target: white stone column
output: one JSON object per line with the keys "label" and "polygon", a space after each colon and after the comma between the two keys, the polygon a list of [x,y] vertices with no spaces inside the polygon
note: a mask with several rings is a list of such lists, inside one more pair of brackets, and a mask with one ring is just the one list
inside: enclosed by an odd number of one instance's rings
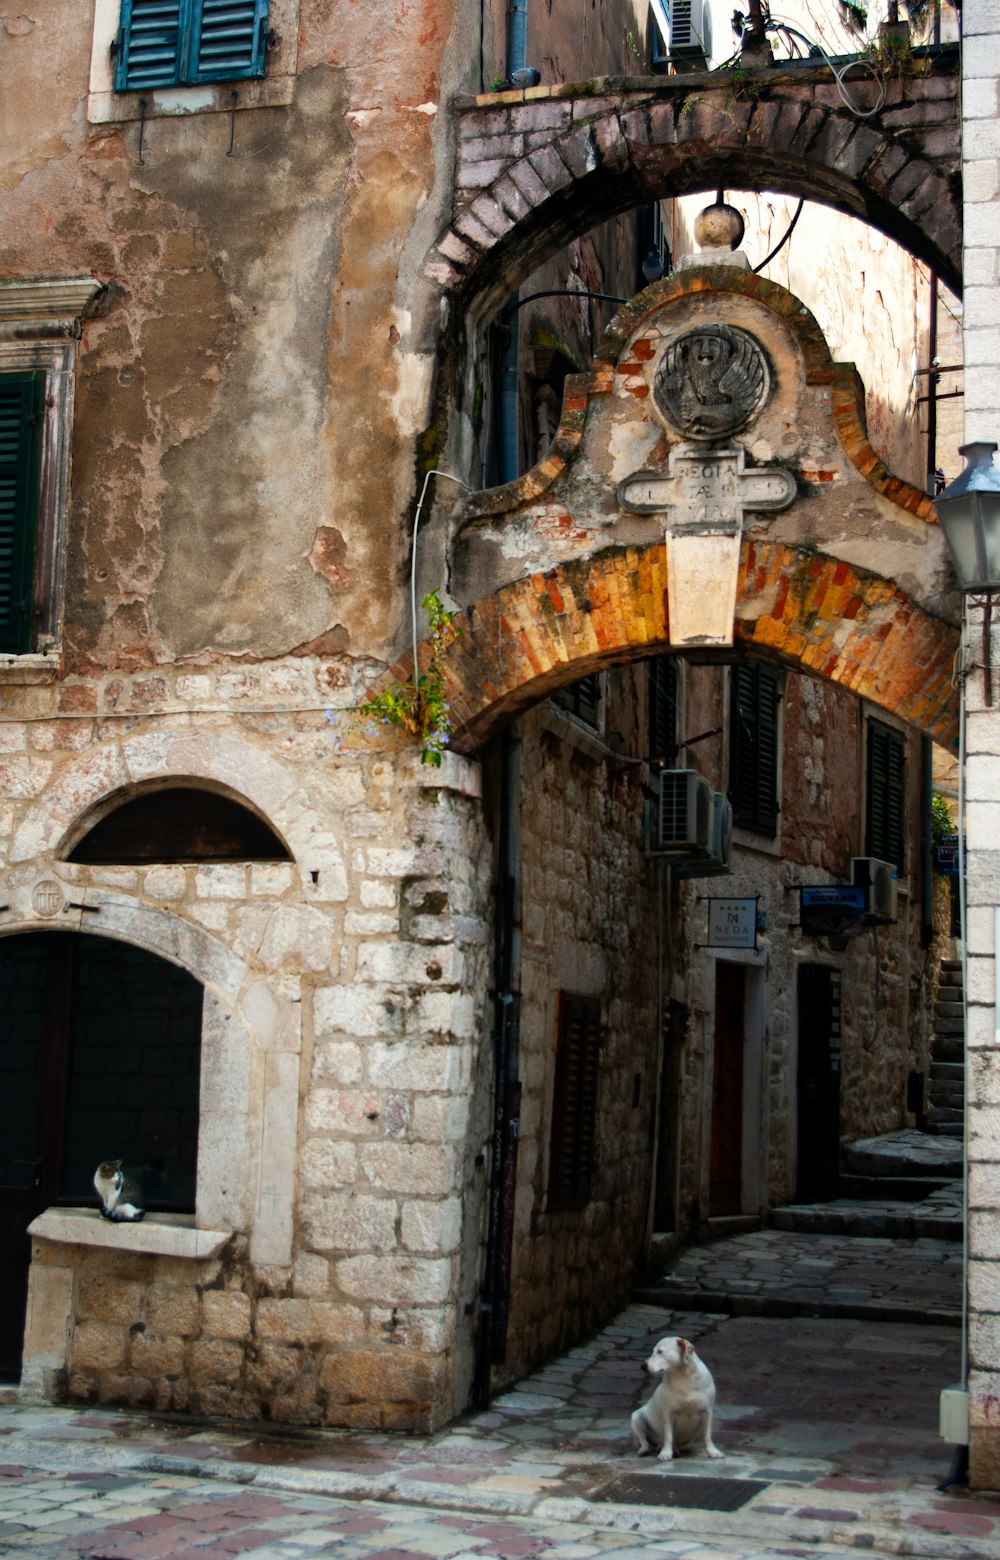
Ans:
{"label": "white stone column", "polygon": [[[982,670],[973,670],[967,680],[966,769],[966,832],[968,845],[967,996],[969,1206],[970,1481],[974,1487],[1000,1487],[1000,1049],[996,1043],[995,976],[995,908],[1000,902],[1000,708],[985,707]],[[963,129],[965,322],[965,441],[1000,441],[1000,95],[1000,0],[969,0],[963,8]],[[970,659],[979,663],[982,649],[980,608],[969,609]],[[994,671],[993,686],[1000,693],[1000,676]],[[994,667],[1000,633],[994,633]]]}

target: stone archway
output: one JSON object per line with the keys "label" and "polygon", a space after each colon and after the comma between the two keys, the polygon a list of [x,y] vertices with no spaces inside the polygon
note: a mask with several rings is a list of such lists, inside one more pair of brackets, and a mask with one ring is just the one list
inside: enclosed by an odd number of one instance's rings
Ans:
{"label": "stone archway", "polygon": [[[838,684],[905,719],[939,743],[952,747],[957,739],[958,697],[952,677],[959,631],[927,613],[888,580],[823,554],[774,543],[747,541],[741,559],[734,649],[760,651]],[[666,549],[662,543],[645,548],[625,548],[519,580],[469,608],[460,619],[464,633],[448,653],[447,692],[456,718],[455,748],[470,752],[517,711],[592,670],[668,650]]]}
{"label": "stone archway", "polygon": [[647,201],[718,188],[771,190],[811,199],[869,222],[933,268],[956,293],[961,291],[962,239],[958,50],[946,45],[881,82],[860,70],[848,79],[857,114],[848,107],[827,67],[777,67],[739,78],[721,71],[633,81],[602,80],[461,99],[454,105],[459,139],[453,219],[426,262],[425,274],[478,318],[488,318],[523,277],[572,238],[609,217]]}
{"label": "stone archway", "polygon": [[[846,687],[948,746],[956,739],[958,698],[952,675],[958,637],[944,542],[928,494],[895,477],[873,451],[865,431],[862,386],[851,364],[834,364],[813,316],[789,291],[733,265],[690,266],[641,294],[615,317],[590,374],[569,381],[562,422],[551,453],[521,479],[467,500],[450,551],[450,589],[463,607],[462,634],[446,656],[445,671],[459,749],[472,750],[507,716],[594,669],[672,648],[696,652],[699,643],[671,632],[670,534],[686,522],[674,468],[695,453],[657,403],[657,367],[676,340],[722,329],[757,342],[772,374],[770,397],[741,434],[717,447],[732,464],[731,482],[773,473],[795,496],[778,515],[750,500],[742,520],[726,521],[735,539],[732,633],[701,646],[733,644],[730,656],[752,648]],[[626,490],[637,480],[668,496],[653,504],[630,504]],[[714,536],[705,534],[698,546],[710,551]]]}

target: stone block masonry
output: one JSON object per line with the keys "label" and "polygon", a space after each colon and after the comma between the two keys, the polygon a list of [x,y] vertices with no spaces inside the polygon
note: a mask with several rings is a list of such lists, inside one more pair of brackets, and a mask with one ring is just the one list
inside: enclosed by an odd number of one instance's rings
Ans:
{"label": "stone block masonry", "polygon": [[[267,731],[220,710],[193,723],[177,710],[181,680],[166,672],[159,704],[124,723],[102,719],[103,687],[93,684],[95,709],[70,714],[90,738],[83,747],[43,742],[70,722],[64,690],[46,689],[28,740],[50,755],[43,783],[9,799],[3,843],[4,931],[45,928],[35,906],[38,881],[53,883],[55,900],[95,905],[87,927],[181,963],[202,982],[205,994],[196,1212],[156,1255],[156,1213],[139,1226],[153,1251],[130,1251],[127,1227],[85,1226],[86,1245],[42,1234],[34,1242],[24,1382],[37,1395],[301,1423],[427,1429],[453,1416],[467,1402],[472,1325],[462,1307],[474,1291],[483,1189],[481,1103],[473,1108],[483,1042],[490,880],[474,762],[448,754],[440,771],[421,767],[412,751],[337,753],[324,711],[276,711]],[[127,867],[73,865],[64,860],[66,841],[86,831],[89,809],[127,798],[146,780],[225,788],[264,815],[290,848],[287,863],[172,863]],[[194,1230],[217,1231],[222,1248],[210,1259],[196,1254]],[[118,675],[115,697],[133,707],[128,676]],[[77,925],[82,914],[66,911],[58,924]]]}

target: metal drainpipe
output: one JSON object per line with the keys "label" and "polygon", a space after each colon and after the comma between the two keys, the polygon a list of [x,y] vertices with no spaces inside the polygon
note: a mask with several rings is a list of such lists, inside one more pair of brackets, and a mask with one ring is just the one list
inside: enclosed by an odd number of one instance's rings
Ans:
{"label": "metal drainpipe", "polygon": [[492,1366],[505,1362],[509,1306],[521,1086],[518,1077],[522,904],[520,803],[522,748],[520,723],[514,720],[503,735],[501,762],[500,829],[495,917],[495,994],[492,1162],[475,1378],[473,1384],[473,1405],[484,1409],[490,1400]]}

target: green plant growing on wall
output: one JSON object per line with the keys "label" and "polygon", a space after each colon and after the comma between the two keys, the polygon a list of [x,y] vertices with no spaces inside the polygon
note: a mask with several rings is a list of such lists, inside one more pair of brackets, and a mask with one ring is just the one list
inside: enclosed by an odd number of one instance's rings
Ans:
{"label": "green plant growing on wall", "polygon": [[933,792],[931,799],[931,831],[933,844],[936,848],[944,836],[955,835],[956,827],[948,801],[941,793]]}
{"label": "green plant growing on wall", "polygon": [[373,735],[380,726],[394,726],[419,740],[421,763],[441,767],[443,749],[449,744],[451,729],[450,707],[446,699],[442,662],[447,649],[462,633],[453,623],[454,613],[445,608],[436,590],[424,597],[421,604],[428,617],[428,635],[431,651],[426,670],[401,682],[393,683],[350,710],[353,725]]}

